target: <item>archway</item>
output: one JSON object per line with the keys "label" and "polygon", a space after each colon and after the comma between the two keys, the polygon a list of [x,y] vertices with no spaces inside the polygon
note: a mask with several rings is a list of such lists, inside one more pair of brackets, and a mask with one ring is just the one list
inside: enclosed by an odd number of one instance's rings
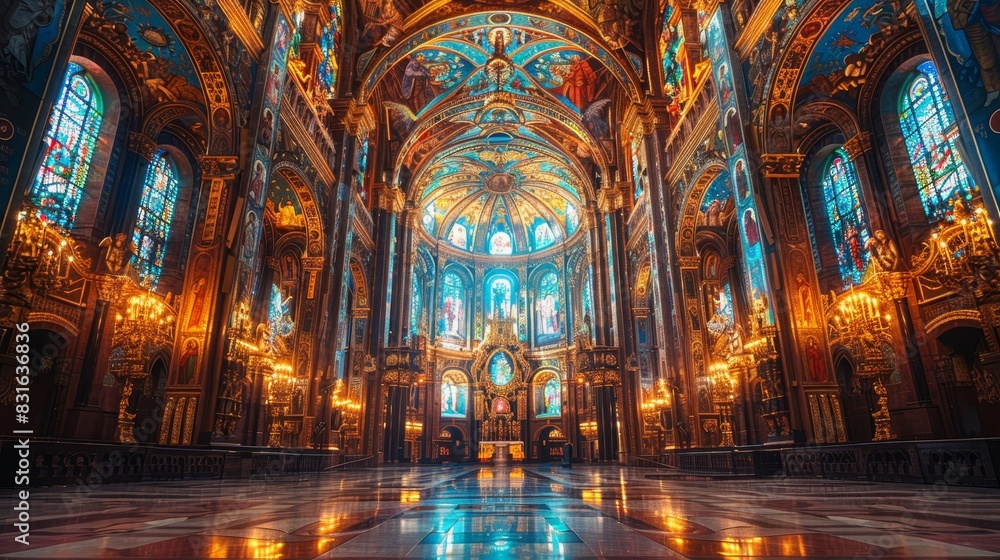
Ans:
{"label": "archway", "polygon": [[544,427],[539,430],[535,439],[535,446],[537,451],[536,456],[539,461],[546,462],[562,459],[561,446],[566,442],[566,438],[558,426],[549,425]]}
{"label": "archway", "polygon": [[157,441],[159,431],[163,420],[167,374],[167,368],[163,359],[157,359],[150,368],[149,376],[142,386],[137,386],[133,394],[135,415],[133,432],[137,443],[147,443]]}
{"label": "archway", "polygon": [[836,372],[837,380],[844,401],[845,413],[845,421],[848,433],[848,441],[855,442],[871,442],[874,434],[874,424],[871,416],[871,412],[873,403],[870,389],[865,387],[855,375],[854,367],[846,356],[842,356],[837,362]]}
{"label": "archway", "polygon": [[1000,426],[995,422],[985,421],[990,418],[996,418],[1000,410],[996,397],[995,377],[988,374],[980,357],[988,351],[983,331],[979,328],[964,326],[956,326],[939,335],[937,339],[941,349],[942,358],[950,361],[950,368],[944,383],[956,437],[996,437],[1000,432]]}

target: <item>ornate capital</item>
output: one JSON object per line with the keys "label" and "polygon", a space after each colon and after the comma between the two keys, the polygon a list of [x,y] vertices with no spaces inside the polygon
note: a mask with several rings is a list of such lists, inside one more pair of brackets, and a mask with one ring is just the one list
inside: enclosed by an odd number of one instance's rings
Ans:
{"label": "ornate capital", "polygon": [[390,187],[384,183],[376,183],[373,188],[374,194],[374,208],[386,211],[395,214],[402,212],[405,207],[405,195],[402,190],[397,187]]}
{"label": "ornate capital", "polygon": [[869,132],[864,131],[858,133],[843,144],[843,148],[852,161],[864,154],[866,152],[872,149],[871,136]]}
{"label": "ornate capital", "polygon": [[368,105],[352,99],[348,106],[344,121],[345,129],[352,135],[357,136],[363,131],[367,132],[375,129],[375,120],[372,108]]}
{"label": "ornate capital", "polygon": [[280,261],[276,257],[270,256],[266,256],[264,260],[265,266],[273,270],[280,270]]}
{"label": "ornate capital", "polygon": [[221,179],[230,180],[234,178],[236,172],[239,168],[238,161],[238,156],[220,155],[202,155],[197,157],[199,163],[201,168],[201,174],[203,179]]}
{"label": "ornate capital", "polygon": [[388,348],[383,351],[381,362],[383,366],[382,384],[388,386],[402,386],[407,387],[416,381],[416,377],[423,371],[421,352],[410,347],[401,347],[397,348]]}
{"label": "ornate capital", "polygon": [[761,159],[762,167],[765,177],[772,178],[798,178],[804,157],[801,153],[784,153],[782,154],[762,154]]}
{"label": "ornate capital", "polygon": [[324,268],[325,258],[323,257],[303,257],[301,263],[302,261],[302,268],[305,270],[321,270]]}
{"label": "ornate capital", "polygon": [[139,155],[148,161],[152,161],[157,149],[157,145],[155,141],[143,134],[138,132],[129,132],[128,150]]}
{"label": "ornate capital", "polygon": [[598,207],[602,213],[610,213],[625,207],[627,196],[630,191],[631,184],[626,181],[618,181],[613,186],[598,190]]}

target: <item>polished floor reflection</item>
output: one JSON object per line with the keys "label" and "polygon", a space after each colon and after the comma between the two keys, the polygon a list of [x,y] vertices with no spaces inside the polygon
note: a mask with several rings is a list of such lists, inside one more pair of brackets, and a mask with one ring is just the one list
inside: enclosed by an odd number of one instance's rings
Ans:
{"label": "polished floor reflection", "polygon": [[[580,466],[568,471],[554,466],[479,467],[391,467],[275,481],[177,482],[32,491],[31,545],[27,548],[7,538],[0,542],[0,555],[7,557],[79,558],[472,558],[955,558],[1000,557],[1000,490],[793,480],[647,479],[652,470]],[[0,500],[0,507],[11,512],[10,500]]]}

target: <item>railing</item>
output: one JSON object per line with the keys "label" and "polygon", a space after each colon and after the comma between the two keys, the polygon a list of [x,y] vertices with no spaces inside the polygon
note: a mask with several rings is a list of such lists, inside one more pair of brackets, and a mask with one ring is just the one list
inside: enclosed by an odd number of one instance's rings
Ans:
{"label": "railing", "polygon": [[629,462],[629,467],[659,468],[668,469],[674,471],[680,471],[679,467],[654,460],[646,457],[638,456],[631,456]]}
{"label": "railing", "polygon": [[328,472],[335,470],[347,470],[367,468],[374,468],[376,465],[376,455],[367,455],[359,458],[347,460],[340,464],[328,467],[324,470]]}

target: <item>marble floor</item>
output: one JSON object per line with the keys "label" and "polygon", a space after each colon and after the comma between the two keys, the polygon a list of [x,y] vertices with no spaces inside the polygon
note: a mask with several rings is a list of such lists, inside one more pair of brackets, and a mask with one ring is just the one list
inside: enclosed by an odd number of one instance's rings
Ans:
{"label": "marble floor", "polygon": [[[557,466],[472,466],[389,467],[269,481],[195,481],[109,485],[88,490],[74,487],[32,490],[30,547],[14,542],[11,525],[4,526],[0,556],[15,558],[439,558],[697,558],[967,558],[1000,557],[1000,491],[911,485],[770,479],[760,480],[651,479],[649,469],[585,466],[565,470]],[[2,511],[11,512],[11,500],[0,499]]]}

